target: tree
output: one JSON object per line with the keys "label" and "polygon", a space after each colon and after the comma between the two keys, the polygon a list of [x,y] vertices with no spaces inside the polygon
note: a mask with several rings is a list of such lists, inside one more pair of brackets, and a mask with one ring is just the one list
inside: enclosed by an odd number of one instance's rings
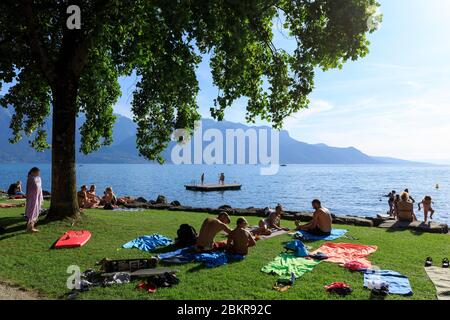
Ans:
{"label": "tree", "polygon": [[[43,126],[47,117],[52,116],[52,196],[49,216],[53,218],[77,217],[79,210],[76,199],[75,148],[76,116],[83,112],[87,119],[80,129],[82,138],[81,151],[86,154],[111,143],[114,120],[113,106],[120,94],[118,77],[136,73],[139,80],[133,95],[132,108],[137,126],[137,143],[140,154],[148,159],[162,161],[159,154],[166,147],[174,128],[193,128],[194,122],[199,119],[196,98],[199,89],[195,71],[203,56],[209,54],[214,85],[218,87],[219,93],[211,110],[212,117],[223,120],[225,109],[240,97],[248,97],[247,120],[251,122],[258,116],[280,129],[284,118],[308,106],[308,96],[313,89],[315,69],[340,68],[345,62],[365,56],[368,52],[367,33],[375,31],[369,22],[379,4],[374,0],[166,0],[1,0],[0,5],[0,83],[14,84],[0,101],[1,106],[11,105],[16,109],[11,124],[13,144],[26,135],[36,150],[48,149],[47,136]],[[278,19],[297,42],[297,48],[292,54],[273,44],[274,23]],[[72,8],[68,10],[69,5],[76,5],[82,12],[78,18]],[[81,28],[76,28],[77,17],[81,23]]]}

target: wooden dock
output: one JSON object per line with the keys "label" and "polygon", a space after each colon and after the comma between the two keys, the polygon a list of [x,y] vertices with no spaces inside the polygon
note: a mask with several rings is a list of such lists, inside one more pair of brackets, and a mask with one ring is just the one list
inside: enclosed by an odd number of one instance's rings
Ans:
{"label": "wooden dock", "polygon": [[235,190],[240,190],[242,185],[240,184],[203,184],[205,185],[197,184],[188,184],[190,185],[185,185],[186,190],[204,192],[222,191]]}

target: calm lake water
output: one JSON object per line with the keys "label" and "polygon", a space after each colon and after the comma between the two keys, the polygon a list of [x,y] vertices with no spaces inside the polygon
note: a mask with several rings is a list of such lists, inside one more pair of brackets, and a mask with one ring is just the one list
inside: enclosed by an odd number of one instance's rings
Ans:
{"label": "calm lake water", "polygon": [[[96,184],[99,192],[110,184],[118,195],[143,196],[149,200],[154,199],[160,194],[167,196],[169,201],[177,200],[186,205],[208,207],[217,207],[224,204],[244,208],[252,206],[257,207],[274,206],[281,202],[287,210],[310,210],[310,201],[314,198],[320,198],[324,204],[336,214],[347,214],[363,216],[373,216],[387,211],[387,199],[380,197],[393,189],[399,191],[409,188],[413,197],[419,202],[425,194],[432,196],[435,202],[436,220],[450,223],[450,167],[437,166],[421,167],[370,165],[292,165],[281,167],[278,174],[273,176],[261,176],[259,166],[227,166],[185,165],[121,164],[79,164],[77,170],[78,184]],[[213,193],[199,193],[185,190],[184,185],[199,180],[201,172],[205,172],[206,183],[217,183],[219,172],[225,172],[226,182],[240,182],[243,186],[241,191],[229,191]],[[19,179],[25,181],[27,172],[32,165],[28,164],[0,164],[0,189],[7,189],[10,183]],[[38,165],[42,170],[44,188],[50,191],[50,165]],[[440,190],[435,189],[436,184],[440,184]],[[420,220],[423,214],[416,212]]]}

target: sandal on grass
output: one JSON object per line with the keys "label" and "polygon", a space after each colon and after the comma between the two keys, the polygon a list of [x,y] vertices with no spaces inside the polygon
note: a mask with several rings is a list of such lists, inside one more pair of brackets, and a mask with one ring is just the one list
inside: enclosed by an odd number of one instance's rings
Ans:
{"label": "sandal on grass", "polygon": [[285,285],[281,283],[278,283],[278,282],[274,284],[273,289],[281,293],[288,291],[291,287],[290,285]]}
{"label": "sandal on grass", "polygon": [[442,268],[449,268],[450,265],[449,260],[448,258],[444,258],[442,262]]}
{"label": "sandal on grass", "polygon": [[433,261],[431,257],[427,257],[425,263],[425,267],[431,267],[433,265]]}

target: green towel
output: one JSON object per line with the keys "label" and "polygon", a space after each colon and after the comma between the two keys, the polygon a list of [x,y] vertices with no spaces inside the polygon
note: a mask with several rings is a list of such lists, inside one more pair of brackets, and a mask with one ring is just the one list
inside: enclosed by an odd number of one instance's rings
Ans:
{"label": "green towel", "polygon": [[261,271],[270,274],[275,274],[281,277],[279,279],[290,279],[291,273],[295,273],[294,274],[297,279],[307,272],[311,272],[316,265],[320,263],[320,261],[298,257],[292,254],[288,253],[282,253],[271,262],[262,268]]}

